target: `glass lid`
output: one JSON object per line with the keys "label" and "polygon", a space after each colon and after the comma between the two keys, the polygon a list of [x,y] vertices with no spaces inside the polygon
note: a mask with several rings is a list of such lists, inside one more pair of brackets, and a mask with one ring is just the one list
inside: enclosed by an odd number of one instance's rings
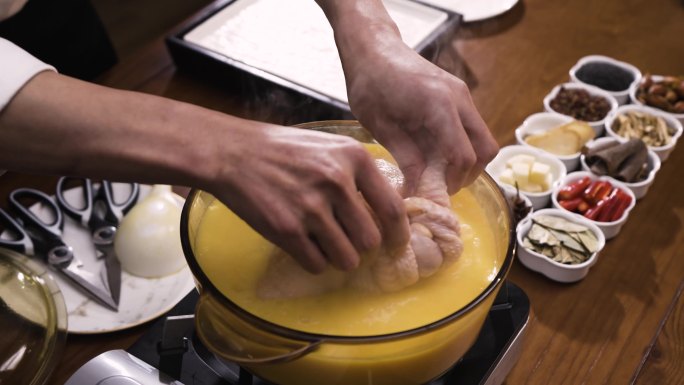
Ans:
{"label": "glass lid", "polygon": [[29,385],[41,385],[45,383],[56,364],[65,342],[67,321],[66,307],[61,292],[46,267],[30,259],[25,255],[0,247],[0,330],[5,332],[0,332],[0,384]]}

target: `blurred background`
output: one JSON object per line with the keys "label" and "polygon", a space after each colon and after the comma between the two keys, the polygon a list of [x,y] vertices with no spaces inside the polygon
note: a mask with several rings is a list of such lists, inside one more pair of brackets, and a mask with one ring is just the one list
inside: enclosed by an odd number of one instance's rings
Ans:
{"label": "blurred background", "polygon": [[91,0],[108,32],[119,58],[122,59],[149,43],[153,38],[162,34],[192,15],[206,5],[210,4],[213,0]]}

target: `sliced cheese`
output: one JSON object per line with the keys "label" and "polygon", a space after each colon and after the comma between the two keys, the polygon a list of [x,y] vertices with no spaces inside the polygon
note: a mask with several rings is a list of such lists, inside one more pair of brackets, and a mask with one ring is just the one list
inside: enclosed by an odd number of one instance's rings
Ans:
{"label": "sliced cheese", "polygon": [[563,156],[577,154],[585,144],[595,136],[595,132],[591,126],[585,122],[576,121],[571,122],[551,129],[542,133],[529,135],[523,140],[528,144],[554,154]]}
{"label": "sliced cheese", "polygon": [[549,131],[542,134],[532,135],[525,138],[525,142],[535,147],[556,155],[571,155],[577,153],[581,147],[580,144],[580,139],[577,133],[570,131],[562,130],[564,131],[553,132]]}
{"label": "sliced cheese", "polygon": [[565,125],[565,128],[574,132],[580,137],[581,146],[582,146],[594,138],[596,134],[594,130],[587,122],[581,121],[574,121]]}

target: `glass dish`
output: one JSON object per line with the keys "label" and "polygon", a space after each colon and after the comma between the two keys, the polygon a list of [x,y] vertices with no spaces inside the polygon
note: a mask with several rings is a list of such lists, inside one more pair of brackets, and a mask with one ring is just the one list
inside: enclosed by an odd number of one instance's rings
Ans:
{"label": "glass dish", "polygon": [[65,304],[61,292],[46,268],[22,254],[0,247],[0,329],[11,332],[0,333],[0,383],[18,385],[44,385],[58,361],[66,339],[67,316]]}

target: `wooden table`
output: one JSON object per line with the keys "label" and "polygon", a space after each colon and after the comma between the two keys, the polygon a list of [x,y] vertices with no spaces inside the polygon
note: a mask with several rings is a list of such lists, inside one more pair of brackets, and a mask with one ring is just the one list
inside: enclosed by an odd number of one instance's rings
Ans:
{"label": "wooden table", "polygon": [[[597,263],[583,281],[573,284],[559,284],[527,269],[517,262],[509,275],[510,280],[525,290],[531,300],[533,313],[520,359],[506,380],[507,384],[684,384],[684,180],[681,169],[684,165],[684,149],[681,144],[664,164],[647,196],[638,203],[620,234],[608,242]],[[674,0],[646,1],[624,0],[591,1],[527,0],[516,5],[510,12],[493,19],[462,26],[452,42],[442,50],[439,64],[468,82],[478,108],[501,145],[514,143],[514,130],[528,115],[542,110],[542,99],[555,85],[568,80],[568,70],[580,57],[591,54],[603,54],[632,63],[643,71],[658,74],[684,74],[684,2]],[[103,84],[179,99],[237,115],[283,123],[293,123],[276,114],[268,115],[228,89],[177,71],[166,50],[161,37],[145,49],[119,65],[101,79]],[[103,335],[69,336],[64,354],[49,383],[61,384],[81,365],[103,351],[130,346],[149,326],[143,325],[126,331]],[[21,186],[35,186],[49,191],[54,189],[55,178],[8,173],[0,178],[0,194],[4,202],[10,189]]]}

